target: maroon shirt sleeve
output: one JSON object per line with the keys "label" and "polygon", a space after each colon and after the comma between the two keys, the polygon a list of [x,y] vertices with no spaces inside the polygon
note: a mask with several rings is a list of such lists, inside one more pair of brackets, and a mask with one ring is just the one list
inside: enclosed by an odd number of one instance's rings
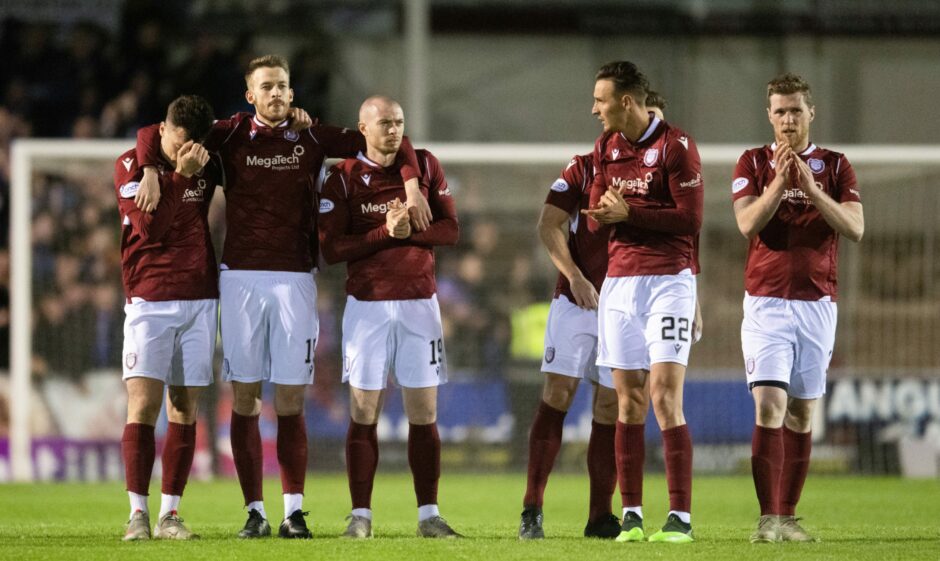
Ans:
{"label": "maroon shirt sleeve", "polygon": [[665,157],[664,166],[668,179],[670,192],[676,208],[643,208],[631,206],[627,223],[642,228],[679,235],[696,235],[701,228],[703,212],[703,197],[704,193],[700,158],[693,140],[686,136],[688,147],[676,139],[671,139],[667,145],[668,152]]}
{"label": "maroon shirt sleeve", "polygon": [[756,197],[760,196],[756,171],[755,162],[757,151],[747,150],[739,159],[734,170],[732,184],[732,200],[735,201],[741,198],[748,196]]}
{"label": "maroon shirt sleeve", "polygon": [[318,221],[320,249],[325,261],[330,264],[339,262],[356,260],[393,245],[396,240],[389,235],[384,224],[362,234],[350,234],[350,217],[347,192],[348,181],[341,166],[335,166],[323,186]]}
{"label": "maroon shirt sleeve", "polygon": [[[169,229],[181,204],[183,193],[188,183],[186,179],[174,173],[168,174],[159,178],[161,193],[161,199],[156,209],[152,214],[143,212],[135,204],[133,195],[137,189],[128,191],[127,187],[135,182],[139,182],[142,176],[142,171],[135,167],[131,176],[125,171],[122,163],[119,159],[115,167],[115,176],[116,186],[119,193],[118,201],[120,213],[130,221],[133,228],[147,244],[160,241]],[[129,196],[123,194],[127,192]]]}
{"label": "maroon shirt sleeve", "polygon": [[[596,141],[593,155],[594,175],[590,189],[590,200],[588,208],[591,209],[595,208],[606,190],[606,180],[602,162],[606,139],[610,136],[606,132]],[[601,224],[592,218],[588,217],[587,224],[589,232],[594,233],[600,232],[605,226]]]}
{"label": "maroon shirt sleeve", "polygon": [[545,199],[545,203],[556,207],[570,214],[578,211],[583,193],[583,166],[578,157],[574,157],[562,172],[559,177],[552,185]]}
{"label": "maroon shirt sleeve", "polygon": [[[315,123],[309,129],[312,136],[323,148],[325,153],[328,157],[341,158],[355,158],[360,151],[366,153],[366,144],[364,136],[356,130]],[[409,138],[404,136],[395,161],[401,164],[401,177],[406,181],[419,177],[417,157]]]}
{"label": "maroon shirt sleeve", "polygon": [[854,170],[844,155],[840,154],[837,161],[838,165],[836,181],[838,188],[838,196],[837,201],[841,203],[848,202],[861,202],[860,195]]}
{"label": "maroon shirt sleeve", "polygon": [[439,161],[432,154],[427,155],[427,173],[429,181],[428,194],[428,201],[432,212],[433,220],[427,229],[422,232],[413,232],[408,240],[419,245],[430,246],[455,245],[459,237],[459,229],[456,211],[455,202],[447,184],[445,176]]}
{"label": "maroon shirt sleeve", "polygon": [[[138,129],[136,149],[139,166],[142,168],[146,166],[155,166],[162,157],[160,143],[159,125],[155,124]],[[241,118],[248,115],[240,113],[229,119],[215,121],[207,136],[202,144],[208,151],[213,152],[218,150]]]}
{"label": "maroon shirt sleeve", "polygon": [[137,141],[136,148],[137,160],[139,167],[154,166],[159,162],[162,157],[160,149],[160,142],[159,125],[156,124],[140,128],[137,133]]}

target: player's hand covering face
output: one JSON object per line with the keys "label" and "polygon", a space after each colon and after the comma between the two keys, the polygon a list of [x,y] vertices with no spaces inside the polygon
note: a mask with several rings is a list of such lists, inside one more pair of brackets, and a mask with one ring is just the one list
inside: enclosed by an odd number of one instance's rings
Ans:
{"label": "player's hand covering face", "polygon": [[251,76],[246,94],[246,100],[255,107],[257,115],[269,125],[277,125],[289,117],[290,105],[293,100],[293,91],[289,85],[289,76],[283,68],[277,67],[258,67]]}

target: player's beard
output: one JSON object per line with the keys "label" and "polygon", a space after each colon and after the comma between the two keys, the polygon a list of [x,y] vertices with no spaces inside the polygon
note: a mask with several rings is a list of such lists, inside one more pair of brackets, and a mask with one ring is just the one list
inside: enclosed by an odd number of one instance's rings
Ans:
{"label": "player's beard", "polygon": [[279,103],[270,103],[265,107],[265,111],[261,114],[265,119],[273,123],[279,123],[287,119],[289,113],[290,107],[289,103],[283,101]]}

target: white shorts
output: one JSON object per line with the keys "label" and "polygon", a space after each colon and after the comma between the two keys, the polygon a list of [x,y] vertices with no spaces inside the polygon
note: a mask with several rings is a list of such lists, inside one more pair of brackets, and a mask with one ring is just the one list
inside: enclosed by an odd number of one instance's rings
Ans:
{"label": "white shorts", "polygon": [[390,371],[400,387],[413,388],[431,387],[446,383],[447,375],[440,310],[436,294],[429,299],[408,300],[362,301],[348,295],[343,320],[343,343],[344,365],[343,381],[358,389],[369,390],[383,390],[386,386]]}
{"label": "white shorts", "polygon": [[691,343],[697,283],[689,270],[683,270],[680,274],[619,277],[606,277],[600,295],[598,315],[598,365],[625,370],[649,370],[651,364],[669,362],[687,366]]}
{"label": "white shorts", "polygon": [[125,305],[123,357],[123,378],[144,377],[156,379],[173,386],[207,386],[213,382],[213,357],[216,343],[218,319],[218,300],[214,299],[148,302],[134,297],[131,303]]}
{"label": "white shorts", "polygon": [[221,317],[221,329],[223,352],[223,375],[225,380],[248,383],[267,380],[273,383],[287,385],[301,385],[313,383],[314,357],[319,327],[316,305],[317,291],[312,273],[271,271],[223,270],[220,275]]}
{"label": "white shorts", "polygon": [[551,302],[544,340],[545,349],[541,368],[541,372],[580,378],[599,383],[607,388],[614,388],[610,368],[596,365],[598,320],[596,311],[583,309],[574,304],[564,295],[560,295]]}
{"label": "white shorts", "polygon": [[743,302],[744,314],[741,333],[747,380],[749,387],[758,382],[770,382],[785,388],[790,396],[802,399],[813,399],[821,397],[825,393],[826,375],[834,346],[837,317],[837,304],[831,301],[799,301],[772,297],[752,296],[746,294]]}

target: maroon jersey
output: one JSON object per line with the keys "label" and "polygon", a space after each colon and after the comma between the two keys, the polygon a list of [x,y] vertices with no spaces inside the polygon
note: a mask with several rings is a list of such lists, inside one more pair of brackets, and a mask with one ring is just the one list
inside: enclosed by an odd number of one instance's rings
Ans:
{"label": "maroon jersey", "polygon": [[149,301],[215,299],[219,298],[217,266],[208,224],[208,209],[215,187],[220,181],[220,168],[217,158],[212,158],[201,171],[189,178],[176,174],[172,165],[161,157],[156,166],[161,190],[161,199],[155,211],[151,214],[140,211],[134,201],[143,172],[138,166],[136,151],[132,149],[121,155],[115,163],[114,184],[122,223],[121,242],[123,283],[127,300],[136,297]]}
{"label": "maroon jersey", "polygon": [[328,263],[347,261],[346,293],[361,301],[428,299],[436,292],[433,247],[439,245],[455,245],[458,238],[458,224],[454,202],[439,161],[427,150],[416,150],[421,171],[420,188],[432,211],[433,219],[428,229],[422,232],[413,231],[409,238],[403,240],[392,238],[386,228],[387,204],[397,198],[404,203],[405,193],[402,179],[396,165],[384,169],[361,154],[355,159],[347,159],[331,169],[322,191],[319,211],[321,251]]}
{"label": "maroon jersey", "polygon": [[[568,248],[574,262],[584,275],[595,287],[599,292],[606,275],[608,262],[606,230],[602,232],[590,232],[587,225],[588,219],[580,214],[581,210],[588,208],[590,200],[590,190],[594,173],[593,158],[591,154],[575,156],[562,172],[560,177],[553,183],[544,202],[569,213],[569,227]],[[554,297],[565,295],[570,302],[575,302],[567,277],[559,272]]]}
{"label": "maroon jersey", "polygon": [[[608,247],[609,261],[607,273],[610,277],[676,274],[685,269],[697,271],[696,239],[702,223],[703,189],[700,158],[694,141],[684,132],[657,118],[653,118],[647,130],[636,143],[631,143],[620,133],[604,133],[595,144],[594,159],[596,171],[591,190],[591,204],[592,208],[610,186],[620,189],[630,209],[627,221],[614,224]],[[596,221],[588,220],[591,231],[604,231]]]}
{"label": "maroon jersey", "polygon": [[[207,150],[219,153],[223,164],[226,205],[226,234],[223,251],[222,266],[227,269],[309,272],[316,262],[315,205],[315,182],[326,157],[352,157],[366,145],[360,132],[317,123],[301,132],[290,130],[286,121],[273,128],[266,125],[249,113],[238,113],[229,119],[216,121],[204,144]],[[149,165],[155,161],[159,150],[154,129],[142,129],[138,134],[138,152],[147,156],[141,158],[141,165]],[[410,143],[404,140],[399,153],[406,163],[401,166],[401,173],[407,177],[414,177],[417,166]]]}
{"label": "maroon jersey", "polygon": [[[801,189],[788,186],[774,215],[757,236],[750,240],[745,270],[745,288],[749,295],[815,301],[827,297],[836,301],[837,284],[838,233],[829,225]],[[844,155],[811,145],[798,156],[810,167],[817,185],[836,202],[861,202],[854,171]],[[748,196],[757,197],[764,192],[775,177],[773,152],[775,144],[748,150],[738,159],[732,185],[733,201]]]}

